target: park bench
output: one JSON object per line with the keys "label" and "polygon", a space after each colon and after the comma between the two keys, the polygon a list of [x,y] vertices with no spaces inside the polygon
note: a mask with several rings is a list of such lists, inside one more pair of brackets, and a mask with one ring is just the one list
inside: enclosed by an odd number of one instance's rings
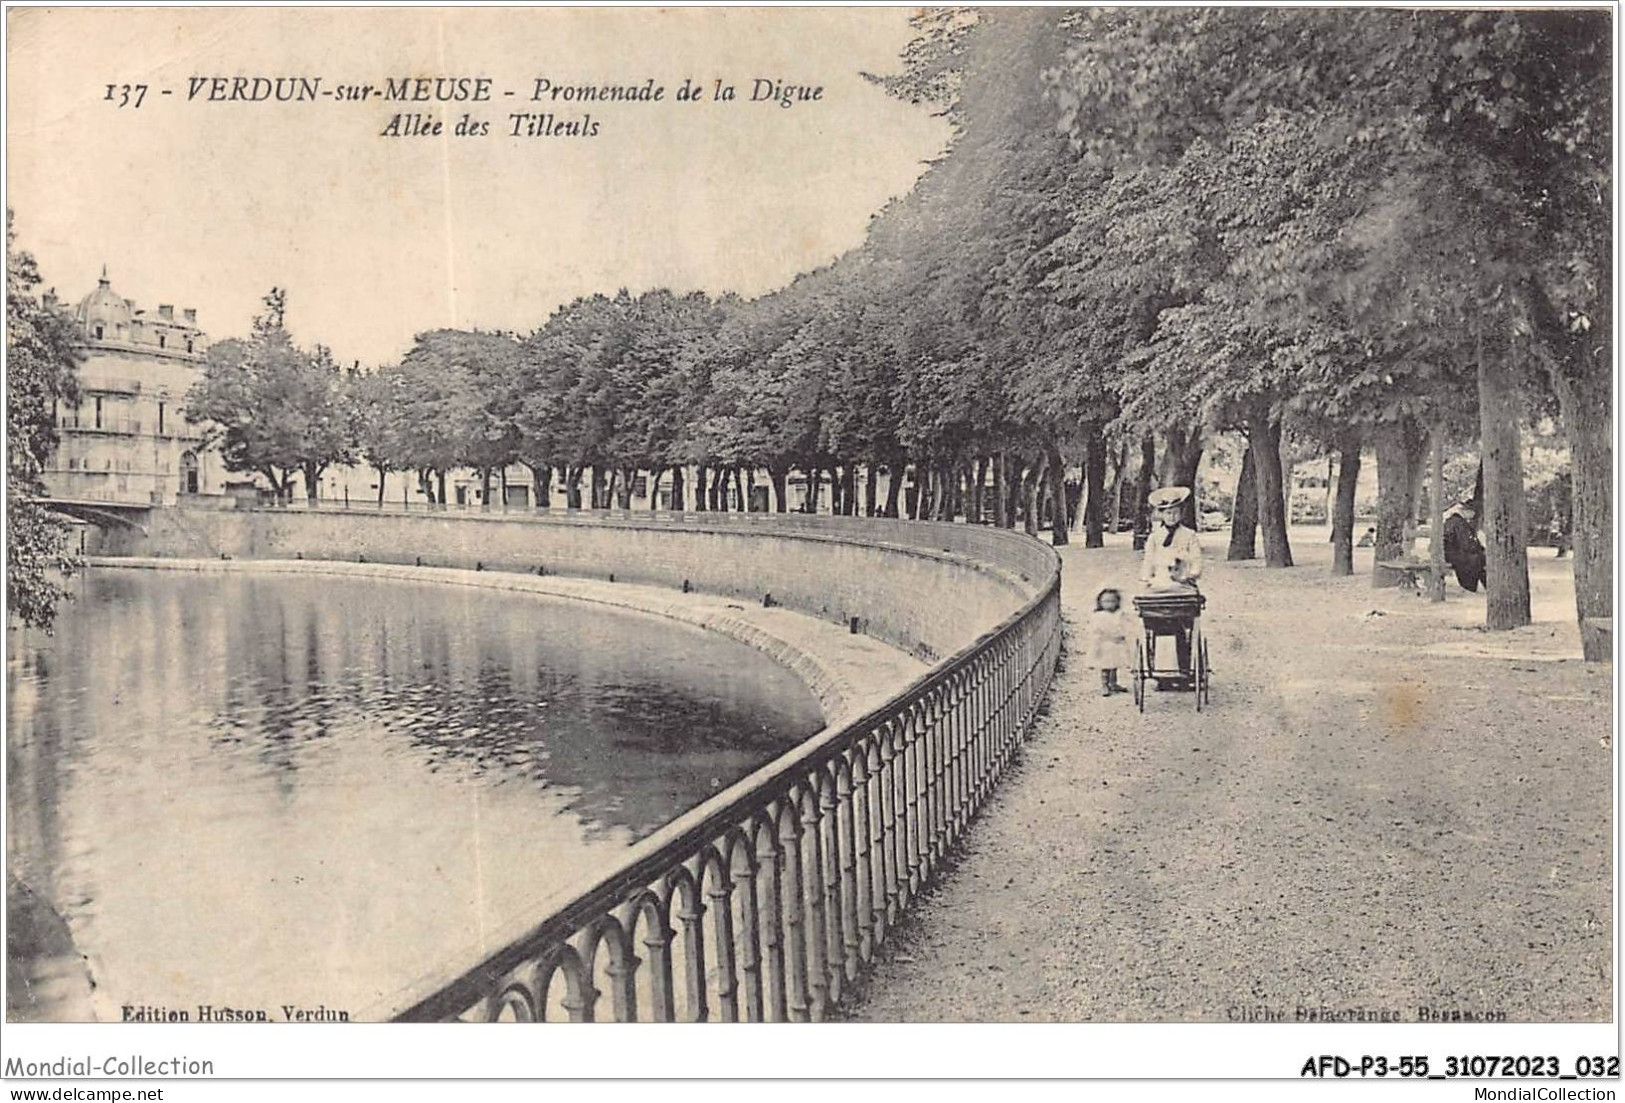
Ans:
{"label": "park bench", "polygon": [[1428,561],[1409,559],[1379,560],[1376,565],[1379,569],[1397,576],[1396,587],[1421,592],[1431,574],[1432,564]]}

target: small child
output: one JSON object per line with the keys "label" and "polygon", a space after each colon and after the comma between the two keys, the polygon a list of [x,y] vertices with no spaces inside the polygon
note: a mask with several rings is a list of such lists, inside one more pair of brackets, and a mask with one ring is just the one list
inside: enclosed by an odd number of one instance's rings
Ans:
{"label": "small child", "polygon": [[1089,662],[1101,671],[1102,697],[1129,692],[1117,679],[1117,669],[1129,663],[1129,633],[1128,620],[1122,608],[1122,596],[1119,590],[1107,586],[1097,594],[1095,611],[1088,620],[1087,639]]}

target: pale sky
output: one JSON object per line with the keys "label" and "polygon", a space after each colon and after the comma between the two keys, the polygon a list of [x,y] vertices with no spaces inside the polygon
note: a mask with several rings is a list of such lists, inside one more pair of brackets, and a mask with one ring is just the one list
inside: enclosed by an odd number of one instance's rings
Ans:
{"label": "pale sky", "polygon": [[[8,192],[21,246],[35,252],[47,284],[71,300],[90,291],[105,261],[115,290],[149,310],[162,303],[199,308],[201,325],[214,339],[243,334],[269,286],[288,288],[290,327],[300,341],[328,343],[342,360],[393,361],[417,332],[446,325],[527,331],[576,294],[663,286],[758,295],[860,243],[869,216],[910,186],[946,140],[946,124],[862,81],[861,71],[892,72],[909,34],[906,9],[305,10],[14,10],[8,14]],[[426,75],[490,76],[495,97],[485,104],[275,103],[187,102],[192,77],[320,76],[323,88]],[[537,77],[564,84],[641,82],[650,76],[668,89],[663,104],[533,104],[528,100]],[[597,138],[509,138],[509,112],[551,110],[563,121],[590,112],[601,126]],[[748,102],[755,77],[823,87],[823,100],[784,108]],[[446,122],[442,137],[377,137],[394,113],[418,111]],[[104,99],[108,82],[150,85],[142,107],[120,109]],[[489,138],[458,138],[449,132],[464,110],[490,122]],[[705,103],[675,103],[672,96],[688,76],[707,88]],[[708,102],[717,77],[739,89],[733,104]]]}

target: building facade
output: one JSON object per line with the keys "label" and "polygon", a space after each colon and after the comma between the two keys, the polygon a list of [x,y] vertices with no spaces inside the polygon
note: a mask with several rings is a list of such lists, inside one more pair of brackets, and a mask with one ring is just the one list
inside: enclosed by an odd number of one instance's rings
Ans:
{"label": "building facade", "polygon": [[[49,495],[64,500],[142,505],[173,505],[182,494],[219,494],[226,488],[218,453],[205,447],[201,427],[188,424],[182,412],[188,390],[201,375],[207,338],[197,324],[196,311],[162,304],[152,313],[114,292],[105,269],[96,289],[82,299],[71,313],[81,332],[83,358],[79,370],[81,401],[76,408],[59,404],[55,414],[60,441],[43,474]],[[46,296],[47,305],[55,305],[54,296]]]}

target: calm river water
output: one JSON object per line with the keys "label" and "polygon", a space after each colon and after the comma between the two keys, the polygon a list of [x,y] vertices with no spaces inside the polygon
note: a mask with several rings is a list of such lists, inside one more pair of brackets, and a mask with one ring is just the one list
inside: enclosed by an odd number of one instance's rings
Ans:
{"label": "calm river water", "polygon": [[283,1004],[364,1012],[431,967],[489,951],[487,931],[526,913],[527,902],[589,881],[624,848],[822,726],[816,701],[794,675],[743,644],[670,621],[580,603],[407,582],[105,570],[81,578],[79,600],[63,607],[55,636],[13,632],[8,653],[8,900],[25,921],[7,968],[44,977],[34,1014],[79,1019],[73,984],[82,973],[95,1016],[120,1019],[127,1004],[194,1011],[198,1004],[263,1009],[279,1020]]}

